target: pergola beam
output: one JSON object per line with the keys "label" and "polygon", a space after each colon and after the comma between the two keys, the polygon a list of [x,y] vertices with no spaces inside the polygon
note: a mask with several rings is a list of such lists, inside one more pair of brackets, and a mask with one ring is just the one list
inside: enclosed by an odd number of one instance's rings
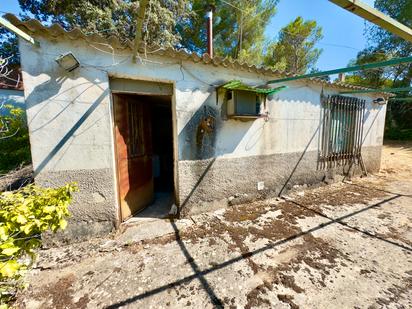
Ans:
{"label": "pergola beam", "polygon": [[396,58],[385,61],[371,63],[353,66],[337,69],[331,70],[312,73],[301,75],[284,78],[273,80],[268,81],[267,84],[271,84],[275,83],[291,81],[309,78],[326,76],[341,73],[353,72],[358,71],[379,68],[407,63],[412,63],[412,56],[408,57],[400,58]]}
{"label": "pergola beam", "polygon": [[367,20],[400,37],[412,43],[412,29],[406,26],[394,19],[390,17],[370,6],[358,0],[328,0],[331,2]]}
{"label": "pergola beam", "polygon": [[18,28],[2,17],[0,17],[0,26],[2,26],[14,33],[28,42],[36,46],[39,46],[39,43],[32,37],[28,34]]}
{"label": "pergola beam", "polygon": [[341,94],[354,94],[369,93],[388,92],[393,92],[391,93],[398,92],[407,92],[412,91],[412,87],[402,87],[400,88],[391,88],[373,89],[358,90],[348,91],[343,91],[338,93]]}

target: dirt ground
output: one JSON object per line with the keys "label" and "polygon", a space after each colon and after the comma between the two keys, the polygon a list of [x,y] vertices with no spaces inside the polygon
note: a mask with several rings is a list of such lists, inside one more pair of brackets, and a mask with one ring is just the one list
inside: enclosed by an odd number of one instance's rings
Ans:
{"label": "dirt ground", "polygon": [[191,219],[172,222],[166,220],[126,226],[123,232],[106,239],[97,239],[67,247],[41,250],[36,268],[28,275],[29,288],[20,294],[16,305],[28,308],[224,308],[412,308],[412,144],[391,144],[384,146],[381,173],[349,182],[295,191],[284,198],[252,203],[197,216]]}

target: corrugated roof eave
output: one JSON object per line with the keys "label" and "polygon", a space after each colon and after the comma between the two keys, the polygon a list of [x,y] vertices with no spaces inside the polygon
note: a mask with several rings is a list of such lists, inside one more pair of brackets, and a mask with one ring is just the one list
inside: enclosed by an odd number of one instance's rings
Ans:
{"label": "corrugated roof eave", "polygon": [[[72,40],[82,39],[91,42],[106,43],[117,49],[128,49],[132,50],[133,45],[130,40],[119,41],[118,37],[112,36],[106,38],[99,34],[86,34],[81,30],[77,28],[68,31],[58,24],[53,24],[50,26],[46,26],[36,19],[31,19],[24,22],[12,14],[5,14],[3,17],[16,26],[31,33],[36,33],[43,32],[50,36],[55,38],[60,37],[65,37]],[[216,57],[211,58],[207,53],[200,56],[195,53],[188,52],[183,49],[178,50],[168,47],[153,46],[149,47],[152,54],[171,57],[191,61],[195,63],[200,63],[234,69],[266,75],[281,77],[288,77],[293,75],[291,74],[272,69],[267,67],[252,65],[228,58]],[[358,86],[340,82],[331,82],[318,78],[311,78],[307,80],[313,83],[341,89],[360,90],[368,90],[369,88]],[[378,93],[385,96],[390,96],[393,94],[387,93]],[[144,48],[144,44],[140,47]]]}

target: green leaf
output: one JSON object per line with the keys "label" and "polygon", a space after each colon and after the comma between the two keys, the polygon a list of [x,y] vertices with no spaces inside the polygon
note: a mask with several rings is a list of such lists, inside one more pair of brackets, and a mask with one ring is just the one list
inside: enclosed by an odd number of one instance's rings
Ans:
{"label": "green leaf", "polygon": [[19,247],[10,247],[12,248],[7,248],[2,250],[2,254],[3,254],[7,256],[11,256],[17,252],[21,250],[20,249]]}
{"label": "green leaf", "polygon": [[62,230],[64,230],[67,226],[67,221],[63,219],[62,218],[59,222],[59,225]]}
{"label": "green leaf", "polygon": [[4,241],[8,239],[7,228],[3,226],[1,227],[0,228],[0,238],[3,242]]}
{"label": "green leaf", "polygon": [[45,207],[44,207],[43,211],[46,213],[51,213],[55,211],[56,209],[56,207],[54,206],[47,206]]}
{"label": "green leaf", "polygon": [[27,221],[26,217],[20,214],[18,216],[17,214],[16,222],[21,224],[25,224]]}
{"label": "green leaf", "polygon": [[19,270],[21,266],[17,261],[13,260],[10,260],[6,262],[0,262],[0,275],[3,277],[11,278],[12,277],[16,275],[16,274]]}

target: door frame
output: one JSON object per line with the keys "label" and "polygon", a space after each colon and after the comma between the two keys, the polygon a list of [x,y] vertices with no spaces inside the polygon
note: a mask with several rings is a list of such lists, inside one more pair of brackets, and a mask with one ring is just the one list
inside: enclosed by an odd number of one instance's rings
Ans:
{"label": "door frame", "polygon": [[158,83],[165,84],[165,86],[171,86],[172,90],[170,97],[170,104],[172,119],[173,151],[173,187],[174,189],[173,196],[175,200],[175,204],[179,207],[180,203],[178,191],[179,190],[178,181],[178,142],[177,123],[176,100],[176,92],[175,81],[154,79],[142,79],[125,77],[121,76],[111,75],[109,77],[110,101],[110,109],[111,119],[112,135],[111,133],[112,145],[115,186],[115,189],[117,213],[116,228],[118,229],[123,221],[121,210],[121,206],[119,187],[119,179],[118,158],[116,142],[114,103],[113,95],[117,94],[153,96],[158,95],[164,95],[163,93],[154,91],[146,92],[130,89],[131,90],[116,90],[112,89],[110,80],[114,79],[122,79],[137,83],[141,82],[144,83]]}

